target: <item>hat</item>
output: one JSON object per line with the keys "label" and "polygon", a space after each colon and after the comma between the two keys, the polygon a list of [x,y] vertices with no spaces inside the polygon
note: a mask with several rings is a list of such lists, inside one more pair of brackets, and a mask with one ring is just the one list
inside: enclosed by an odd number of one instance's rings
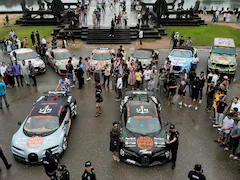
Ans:
{"label": "hat", "polygon": [[58,171],[65,171],[66,170],[66,166],[65,165],[61,165],[58,167]]}
{"label": "hat", "polygon": [[200,164],[196,164],[194,167],[194,170],[197,171],[201,171],[202,167]]}
{"label": "hat", "polygon": [[228,76],[226,76],[222,77],[226,80],[228,80]]}
{"label": "hat", "polygon": [[233,117],[233,113],[229,113],[229,114],[226,115],[232,117]]}
{"label": "hat", "polygon": [[85,164],[85,168],[86,167],[92,166],[91,162],[89,161],[88,160]]}
{"label": "hat", "polygon": [[235,121],[238,121],[236,122],[240,121],[240,119],[237,117],[236,117],[231,118]]}
{"label": "hat", "polygon": [[175,129],[175,125],[173,124],[171,124],[170,127],[170,129]]}

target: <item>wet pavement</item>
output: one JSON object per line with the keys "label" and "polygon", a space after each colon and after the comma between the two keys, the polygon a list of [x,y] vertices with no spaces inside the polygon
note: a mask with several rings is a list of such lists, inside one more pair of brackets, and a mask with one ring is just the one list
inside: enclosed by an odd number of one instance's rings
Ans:
{"label": "wet pavement", "polygon": [[[187,108],[179,109],[178,105],[167,106],[166,97],[158,91],[155,91],[155,95],[159,98],[162,104],[162,118],[170,123],[174,123],[180,133],[180,144],[178,154],[177,165],[175,170],[171,170],[171,164],[166,164],[158,167],[146,168],[141,168],[126,164],[121,162],[117,163],[113,161],[111,152],[109,150],[109,132],[112,126],[112,122],[119,120],[119,102],[115,102],[115,92],[107,89],[103,90],[104,99],[103,106],[103,114],[99,117],[95,119],[95,110],[94,81],[87,82],[81,90],[75,88],[71,90],[72,95],[77,99],[79,113],[72,123],[69,140],[69,145],[60,163],[65,164],[70,172],[72,180],[76,180],[81,179],[81,175],[84,170],[84,165],[85,161],[90,160],[95,168],[98,180],[120,180],[125,179],[130,180],[174,180],[172,179],[182,180],[187,179],[188,171],[193,169],[193,166],[197,163],[202,164],[207,179],[212,180],[237,180],[239,176],[239,162],[228,158],[228,152],[226,152],[212,141],[217,137],[216,129],[212,128],[212,124],[209,118],[212,115],[204,110],[205,107],[206,97],[203,98],[203,102],[197,112],[192,108]],[[7,180],[45,180],[47,177],[42,166],[29,166],[16,162],[13,158],[11,151],[11,139],[13,135],[19,127],[17,121],[23,121],[32,107],[32,103],[40,96],[43,91],[54,90],[60,77],[48,65],[46,74],[37,76],[38,87],[18,87],[6,90],[10,106],[8,110],[4,108],[0,113],[0,142],[3,146],[4,152],[7,158],[13,165],[11,169],[7,171],[1,161],[2,172],[0,172],[0,179]],[[200,61],[197,72],[206,70],[208,50],[199,50],[198,54]],[[84,57],[89,56],[94,47],[92,45],[72,50],[73,54]],[[235,95],[240,97],[240,83],[237,81],[231,84],[228,99]],[[160,50],[160,62],[158,63],[159,67],[169,52],[166,50]],[[1,61],[9,62],[9,57],[0,53]],[[134,49],[130,49],[126,48],[127,56],[131,54]],[[175,104],[178,102],[179,97],[177,95],[174,100]],[[239,79],[240,66],[236,77]],[[188,104],[191,99],[188,97]],[[114,46],[116,51],[118,46]],[[238,64],[240,59],[238,56]]]}

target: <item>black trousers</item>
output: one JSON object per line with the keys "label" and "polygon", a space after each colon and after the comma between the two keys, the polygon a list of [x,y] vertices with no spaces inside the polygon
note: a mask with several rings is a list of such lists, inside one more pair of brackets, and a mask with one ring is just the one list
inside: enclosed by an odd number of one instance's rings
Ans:
{"label": "black trousers", "polygon": [[128,75],[124,75],[126,76],[123,76],[123,87],[126,88],[128,87]]}
{"label": "black trousers", "polygon": [[170,145],[170,149],[172,153],[172,161],[171,159],[172,162],[176,162],[177,157],[178,145]]}
{"label": "black trousers", "polygon": [[4,155],[2,150],[0,150],[0,156],[4,163],[6,167],[7,168],[8,168],[9,164],[5,156]]}
{"label": "black trousers", "polygon": [[141,82],[137,80],[136,81],[136,88],[139,89]]}
{"label": "black trousers", "polygon": [[79,83],[79,89],[83,87],[84,82],[84,78],[80,78],[78,79]]}
{"label": "black trousers", "polygon": [[107,86],[109,86],[110,76],[104,76],[104,82],[103,84],[104,86],[107,80]]}
{"label": "black trousers", "polygon": [[[22,87],[23,85],[23,79],[22,75],[16,75],[15,78],[16,76],[16,80],[19,87],[21,85],[18,83],[21,83]],[[19,81],[20,79],[20,82]]]}
{"label": "black trousers", "polygon": [[33,80],[33,84],[36,85],[36,77],[35,76],[31,76],[32,80]]}

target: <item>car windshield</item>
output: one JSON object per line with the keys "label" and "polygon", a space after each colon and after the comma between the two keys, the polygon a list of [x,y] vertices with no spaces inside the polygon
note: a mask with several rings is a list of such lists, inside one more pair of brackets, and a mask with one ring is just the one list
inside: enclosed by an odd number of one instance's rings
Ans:
{"label": "car windshield", "polygon": [[38,57],[37,53],[35,52],[26,52],[28,53],[24,53],[16,54],[16,57],[18,61],[26,60],[30,59],[34,59]]}
{"label": "car windshield", "polygon": [[30,118],[29,116],[24,125],[24,132],[30,136],[34,136],[38,135],[45,136],[50,134],[56,131],[59,127],[60,126],[59,121],[59,117],[55,116],[31,116]]}
{"label": "car windshield", "polygon": [[58,60],[69,59],[69,57],[72,57],[72,54],[69,52],[66,52],[62,53],[58,53],[54,54],[54,59]]}
{"label": "car windshield", "polygon": [[137,133],[145,135],[148,134],[157,132],[161,130],[161,125],[159,119],[156,117],[144,117],[139,116],[141,117],[128,117],[126,124],[126,128],[130,131],[134,133]]}
{"label": "car windshield", "polygon": [[178,50],[173,50],[171,54],[171,56],[176,57],[187,58],[191,58],[192,56],[192,52],[187,50],[177,49]]}
{"label": "car windshield", "polygon": [[215,53],[220,54],[235,55],[235,48],[233,47],[228,47],[218,46],[214,46],[213,51]]}
{"label": "car windshield", "polygon": [[99,61],[110,60],[111,58],[111,56],[109,52],[100,52],[102,53],[99,52],[94,54],[93,55],[92,59],[95,60],[101,60]]}
{"label": "car windshield", "polygon": [[148,59],[152,57],[152,52],[150,51],[139,50],[135,51],[135,53],[133,54],[133,58],[140,59]]}

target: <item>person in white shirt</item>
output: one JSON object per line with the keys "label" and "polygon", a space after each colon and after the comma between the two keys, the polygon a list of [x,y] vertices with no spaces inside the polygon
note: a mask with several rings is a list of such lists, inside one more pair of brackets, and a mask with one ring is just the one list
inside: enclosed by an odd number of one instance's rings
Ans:
{"label": "person in white shirt", "polygon": [[3,62],[0,67],[0,74],[3,78],[4,83],[8,86],[8,80],[6,72],[7,67],[4,62]]}
{"label": "person in white shirt", "polygon": [[214,70],[213,73],[212,80],[210,80],[214,82],[214,86],[218,85],[217,84],[217,80],[218,82],[219,77]]}
{"label": "person in white shirt", "polygon": [[42,39],[41,43],[45,48],[47,46],[47,42],[45,38],[46,38],[45,35]]}
{"label": "person in white shirt", "polygon": [[231,20],[231,13],[229,11],[226,15],[226,21],[228,24]]}
{"label": "person in white shirt", "polygon": [[21,73],[24,79],[25,83],[27,86],[30,85],[29,74],[29,68],[28,64],[25,63],[25,60],[22,60],[21,69]]}
{"label": "person in white shirt", "polygon": [[238,97],[234,97],[232,100],[231,109],[230,107],[230,112],[234,112],[233,111],[234,108],[238,108],[238,112],[240,112],[240,101]]}
{"label": "person in white shirt", "polygon": [[143,33],[144,32],[140,29],[139,33],[140,45],[142,45]]}
{"label": "person in white shirt", "polygon": [[17,36],[16,38],[16,42],[18,50],[19,49],[21,48],[21,42]]}
{"label": "person in white shirt", "polygon": [[215,15],[216,17],[216,21],[218,21],[218,19],[220,12],[219,10],[216,10]]}
{"label": "person in white shirt", "polygon": [[142,16],[140,12],[139,12],[137,16],[137,18],[139,26],[140,26]]}
{"label": "person in white shirt", "polygon": [[13,40],[15,33],[12,29],[9,33],[10,36]]}
{"label": "person in white shirt", "polygon": [[144,82],[145,91],[148,85],[148,81],[150,80],[152,72],[149,68],[148,65],[144,71],[143,76],[144,76],[144,80],[145,84]]}
{"label": "person in white shirt", "polygon": [[[220,135],[217,141],[216,139],[215,142],[222,143],[223,145],[227,145],[226,144],[228,141],[231,130],[232,129],[234,124],[234,120],[232,119],[233,115],[233,113],[229,113],[223,120],[223,124],[220,131]],[[223,140],[224,138],[224,142]]]}
{"label": "person in white shirt", "polygon": [[192,68],[196,69],[197,67],[198,61],[199,63],[199,57],[198,59],[197,54],[195,54],[192,60]]}
{"label": "person in white shirt", "polygon": [[116,91],[117,89],[118,98],[114,99],[117,101],[121,101],[119,100],[122,99],[122,95],[123,81],[121,75],[122,74],[118,74],[117,84]]}

